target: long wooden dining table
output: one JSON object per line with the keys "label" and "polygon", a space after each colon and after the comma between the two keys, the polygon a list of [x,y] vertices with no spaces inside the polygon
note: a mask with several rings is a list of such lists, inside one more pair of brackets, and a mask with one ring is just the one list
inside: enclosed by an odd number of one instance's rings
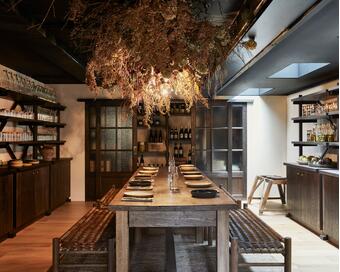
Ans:
{"label": "long wooden dining table", "polygon": [[[237,208],[237,205],[234,200],[220,189],[214,182],[211,188],[213,188],[219,191],[218,197],[209,199],[193,198],[191,194],[192,188],[188,188],[185,184],[183,175],[180,174],[178,181],[179,192],[171,192],[168,183],[168,175],[167,168],[164,167],[159,169],[157,176],[154,177],[153,198],[153,202],[132,202],[122,201],[127,184],[121,189],[108,207],[116,212],[116,271],[121,272],[129,272],[129,228],[138,227],[166,227],[216,227],[217,272],[225,272],[229,271],[229,210]],[[138,170],[137,171],[130,179],[134,178]],[[209,180],[205,175],[204,180]]]}

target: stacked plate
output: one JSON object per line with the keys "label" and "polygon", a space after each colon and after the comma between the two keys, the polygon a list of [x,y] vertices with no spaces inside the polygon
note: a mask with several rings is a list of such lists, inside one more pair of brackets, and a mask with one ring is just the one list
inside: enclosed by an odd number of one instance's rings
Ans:
{"label": "stacked plate", "polygon": [[212,186],[212,182],[207,180],[202,180],[204,181],[186,181],[184,182],[188,187],[193,188],[207,188]]}
{"label": "stacked plate", "polygon": [[151,191],[125,191],[123,196],[122,201],[139,202],[152,202],[153,200],[153,192]]}

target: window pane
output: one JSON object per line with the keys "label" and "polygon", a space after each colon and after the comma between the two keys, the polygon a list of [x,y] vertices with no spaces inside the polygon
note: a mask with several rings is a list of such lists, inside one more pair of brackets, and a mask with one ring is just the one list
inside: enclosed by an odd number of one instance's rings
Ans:
{"label": "window pane", "polygon": [[241,129],[233,129],[232,132],[232,148],[235,149],[242,149],[243,147],[243,130]]}
{"label": "window pane", "polygon": [[243,171],[243,160],[242,162],[243,156],[243,152],[241,151],[233,151],[232,154],[232,171]]}
{"label": "window pane", "polygon": [[102,107],[101,110],[101,127],[115,127],[116,125],[116,107]]}
{"label": "window pane", "polygon": [[118,129],[118,134],[117,138],[118,142],[117,145],[118,143],[117,149],[128,149],[132,150],[132,129]]}
{"label": "window pane", "polygon": [[132,114],[130,110],[126,108],[120,107],[118,107],[117,110],[117,126],[120,127],[132,127]]}
{"label": "window pane", "polygon": [[235,104],[232,108],[232,126],[235,127],[241,127],[243,126],[243,122],[242,118],[243,116],[243,107],[241,106],[235,106]]}
{"label": "window pane", "polygon": [[95,107],[90,107],[89,110],[90,126],[91,127],[93,128],[96,127],[96,114]]}
{"label": "window pane", "polygon": [[196,150],[201,150],[210,149],[210,130],[208,129],[196,129]]}
{"label": "window pane", "polygon": [[116,149],[116,129],[102,129],[101,132],[101,149]]}
{"label": "window pane", "polygon": [[117,160],[116,156],[116,152],[112,151],[104,151],[106,152],[101,152],[100,171],[103,172],[115,172],[116,170],[116,162]]}
{"label": "window pane", "polygon": [[131,172],[132,170],[132,152],[128,151],[118,151],[117,154],[117,171],[120,172]]}
{"label": "window pane", "polygon": [[210,172],[211,170],[210,165],[211,167],[211,151],[196,151],[196,165],[200,170]]}
{"label": "window pane", "polygon": [[213,140],[213,149],[228,149],[228,130],[226,129],[214,129],[212,130]]}
{"label": "window pane", "polygon": [[212,107],[213,114],[212,118],[213,122],[213,127],[227,127],[227,119],[228,121],[227,114],[227,107],[225,106],[221,107]]}
{"label": "window pane", "polygon": [[90,152],[90,157],[89,164],[88,168],[89,166],[89,172],[91,172],[91,173],[96,171],[96,153],[94,152]]}
{"label": "window pane", "polygon": [[214,151],[213,154],[213,165],[212,163],[213,169],[211,170],[216,171],[227,171],[227,162],[228,152],[224,151]]}
{"label": "window pane", "polygon": [[196,127],[209,127],[209,119],[210,121],[209,114],[209,109],[201,107],[198,107],[196,110]]}
{"label": "window pane", "polygon": [[90,129],[90,148],[91,150],[95,150],[96,148],[96,130],[94,129]]}

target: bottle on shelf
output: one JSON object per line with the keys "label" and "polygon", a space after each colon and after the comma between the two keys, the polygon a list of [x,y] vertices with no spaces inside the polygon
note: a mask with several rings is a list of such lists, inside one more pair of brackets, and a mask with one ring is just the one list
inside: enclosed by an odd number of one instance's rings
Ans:
{"label": "bottle on shelf", "polygon": [[138,119],[138,126],[143,126],[143,120],[142,119]]}
{"label": "bottle on shelf", "polygon": [[136,165],[138,169],[140,165],[138,158],[137,156],[137,160]]}
{"label": "bottle on shelf", "polygon": [[149,137],[149,141],[150,143],[154,142],[153,130],[150,130]]}
{"label": "bottle on shelf", "polygon": [[180,106],[180,113],[185,113],[185,104],[182,103]]}
{"label": "bottle on shelf", "polygon": [[191,129],[190,127],[188,134],[188,138],[191,139],[192,138],[192,134]]}
{"label": "bottle on shelf", "polygon": [[179,158],[183,158],[183,149],[182,144],[181,142],[178,150],[178,156]]}
{"label": "bottle on shelf", "polygon": [[162,138],[162,130],[159,130],[158,142],[161,143],[162,143],[163,139]]}
{"label": "bottle on shelf", "polygon": [[189,150],[188,157],[188,164],[192,164],[192,154],[191,150]]}
{"label": "bottle on shelf", "polygon": [[173,129],[170,129],[170,140],[173,140],[174,138],[174,133]]}
{"label": "bottle on shelf", "polygon": [[179,134],[179,138],[180,140],[184,139],[184,133],[182,128],[180,128]]}
{"label": "bottle on shelf", "polygon": [[175,143],[174,150],[174,157],[177,158],[178,156],[178,150],[177,143]]}
{"label": "bottle on shelf", "polygon": [[177,127],[174,131],[174,140],[177,140],[178,138],[178,134]]}
{"label": "bottle on shelf", "polygon": [[185,128],[184,133],[184,139],[188,139],[189,135],[188,130],[189,129]]}
{"label": "bottle on shelf", "polygon": [[143,154],[141,154],[140,163],[139,161],[139,166],[142,167],[144,166],[144,159]]}

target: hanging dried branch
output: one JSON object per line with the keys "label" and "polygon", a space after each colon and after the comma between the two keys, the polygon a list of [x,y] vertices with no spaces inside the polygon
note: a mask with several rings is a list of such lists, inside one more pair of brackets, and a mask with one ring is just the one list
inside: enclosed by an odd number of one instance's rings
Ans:
{"label": "hanging dried branch", "polygon": [[69,20],[73,21],[75,26],[72,36],[79,48],[85,48],[91,52],[91,57],[87,65],[86,82],[93,91],[97,92],[102,88],[118,94],[129,101],[132,108],[142,101],[146,110],[145,121],[149,118],[155,109],[165,113],[170,112],[170,105],[171,93],[181,96],[184,100],[188,110],[196,102],[206,103],[200,89],[203,81],[226,59],[233,36],[230,24],[216,26],[205,20],[201,13],[208,8],[208,0],[152,0],[126,1],[73,0],[70,5]]}

